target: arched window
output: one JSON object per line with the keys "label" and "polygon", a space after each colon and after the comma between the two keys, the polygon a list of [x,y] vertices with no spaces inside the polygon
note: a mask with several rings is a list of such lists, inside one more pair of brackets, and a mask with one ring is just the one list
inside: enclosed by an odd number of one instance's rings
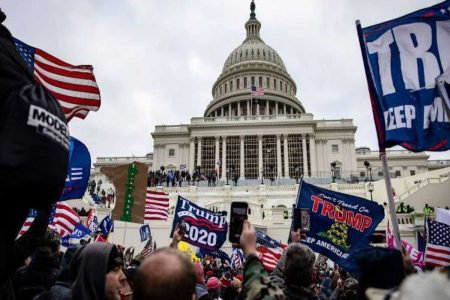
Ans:
{"label": "arched window", "polygon": [[233,90],[233,81],[230,81],[230,92],[234,91]]}
{"label": "arched window", "polygon": [[244,87],[242,88],[247,88],[247,77],[244,77]]}
{"label": "arched window", "polygon": [[225,93],[227,93],[227,83],[225,83],[224,88]]}
{"label": "arched window", "polygon": [[220,86],[220,94],[222,94],[222,86]]}
{"label": "arched window", "polygon": [[253,75],[251,78],[251,86],[255,86],[255,79]]}
{"label": "arched window", "polygon": [[282,90],[282,82],[280,79],[279,88],[281,92]]}
{"label": "arched window", "polygon": [[285,93],[287,93],[287,84],[285,84]]}
{"label": "arched window", "polygon": [[266,79],[266,88],[270,88],[270,80],[268,76]]}
{"label": "arched window", "polygon": [[259,80],[259,87],[262,87],[262,78],[260,75]]}
{"label": "arched window", "polygon": [[240,80],[238,77],[236,80],[236,89],[240,89]]}
{"label": "arched window", "polygon": [[276,90],[277,84],[277,83],[276,79],[273,79],[273,89]]}

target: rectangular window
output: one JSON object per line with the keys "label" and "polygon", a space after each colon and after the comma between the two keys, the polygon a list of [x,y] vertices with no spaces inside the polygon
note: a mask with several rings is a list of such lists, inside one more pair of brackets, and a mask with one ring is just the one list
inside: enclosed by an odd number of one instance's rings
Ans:
{"label": "rectangular window", "polygon": [[255,79],[252,75],[251,80],[251,85],[254,86],[255,86]]}
{"label": "rectangular window", "polygon": [[244,87],[242,88],[247,88],[247,77],[244,77]]}
{"label": "rectangular window", "polygon": [[339,151],[339,149],[338,145],[334,144],[332,146],[332,153],[338,153]]}
{"label": "rectangular window", "polygon": [[233,81],[230,81],[230,92],[234,91],[233,90]]}
{"label": "rectangular window", "polygon": [[239,78],[237,79],[236,80],[237,85],[236,83],[236,89],[240,89],[240,79]]}
{"label": "rectangular window", "polygon": [[412,176],[416,175],[416,171],[414,170],[410,170],[410,175]]}
{"label": "rectangular window", "polygon": [[169,157],[174,157],[175,155],[175,149],[169,149]]}
{"label": "rectangular window", "polygon": [[262,87],[262,77],[259,77],[259,87]]}
{"label": "rectangular window", "polygon": [[270,88],[270,80],[268,76],[266,79],[266,88]]}
{"label": "rectangular window", "polygon": [[273,79],[273,89],[276,89],[277,84],[276,83],[276,79]]}
{"label": "rectangular window", "polygon": [[395,177],[401,177],[401,171],[400,170],[396,170],[395,173]]}
{"label": "rectangular window", "polygon": [[244,143],[244,152],[245,160],[244,158],[245,170],[245,178],[248,179],[257,179],[258,177],[259,172],[258,167],[258,154],[259,156],[258,141],[257,136],[245,136]]}
{"label": "rectangular window", "polygon": [[225,82],[224,89],[225,93],[227,93],[227,84]]}

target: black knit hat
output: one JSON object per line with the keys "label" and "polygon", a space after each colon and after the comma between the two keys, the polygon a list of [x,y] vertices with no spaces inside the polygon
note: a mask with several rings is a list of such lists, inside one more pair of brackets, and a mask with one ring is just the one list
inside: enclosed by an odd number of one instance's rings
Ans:
{"label": "black knit hat", "polygon": [[358,264],[360,271],[358,294],[363,298],[359,299],[366,299],[364,295],[365,290],[370,287],[385,289],[390,289],[398,286],[405,277],[405,274],[403,266],[403,260],[401,252],[395,249],[376,247],[370,247],[359,252],[355,258]]}
{"label": "black knit hat", "polygon": [[0,24],[6,19],[6,15],[4,13],[1,9],[0,7]]}

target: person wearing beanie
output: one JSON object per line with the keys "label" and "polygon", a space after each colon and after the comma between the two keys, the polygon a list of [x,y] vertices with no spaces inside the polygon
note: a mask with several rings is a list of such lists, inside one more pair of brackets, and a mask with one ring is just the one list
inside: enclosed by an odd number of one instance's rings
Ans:
{"label": "person wearing beanie", "polygon": [[208,279],[207,284],[206,284],[209,295],[215,300],[222,300],[222,298],[220,298],[220,282],[218,278],[216,277],[212,277]]}
{"label": "person wearing beanie", "polygon": [[44,235],[44,238],[41,244],[33,253],[31,257],[31,261],[28,266],[24,266],[18,269],[13,278],[13,284],[16,295],[18,299],[31,299],[38,294],[45,290],[49,289],[53,286],[60,275],[60,263],[59,259],[60,241],[60,236],[55,231],[48,229]]}
{"label": "person wearing beanie", "polygon": [[371,247],[361,250],[355,258],[359,268],[359,276],[358,299],[367,299],[365,293],[366,289],[370,287],[381,289],[391,289],[399,286],[405,277],[405,273],[402,254],[399,250],[379,247]]}
{"label": "person wearing beanie", "polygon": [[121,299],[125,296],[130,294],[129,287],[125,275],[122,270],[123,266],[123,260],[116,246],[109,243],[94,243],[85,245],[76,252],[72,260],[72,264],[78,265],[78,273],[72,288],[72,299],[95,300],[114,300]]}

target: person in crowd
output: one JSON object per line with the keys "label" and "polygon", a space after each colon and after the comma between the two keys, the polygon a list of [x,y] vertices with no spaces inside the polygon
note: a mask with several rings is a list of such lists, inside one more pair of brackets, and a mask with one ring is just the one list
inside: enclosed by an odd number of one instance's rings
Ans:
{"label": "person in crowd", "polygon": [[243,251],[246,260],[244,266],[244,285],[242,297],[249,300],[258,299],[284,299],[283,293],[279,287],[271,282],[258,257],[256,249],[256,231],[254,226],[248,221],[244,221],[243,230],[240,239],[240,245]]}
{"label": "person in crowd", "polygon": [[44,238],[43,244],[32,253],[30,265],[21,267],[17,270],[13,278],[13,282],[16,298],[25,300],[32,299],[37,295],[42,292],[49,289],[53,286],[60,275],[59,263],[60,237],[55,230],[47,229]]}
{"label": "person in crowd", "polygon": [[195,263],[194,265],[196,273],[196,285],[195,289],[196,297],[197,300],[210,300],[214,299],[209,295],[207,288],[207,287],[204,282],[204,270],[201,264],[199,263]]}
{"label": "person in crowd", "polygon": [[206,285],[210,297],[215,300],[222,300],[221,296],[220,298],[221,287],[220,282],[218,278],[213,276],[214,277],[209,278]]}
{"label": "person in crowd", "polygon": [[190,300],[195,299],[197,278],[195,269],[192,263],[180,252],[173,248],[160,248],[147,257],[139,268],[136,274],[134,283],[133,300],[157,299],[172,300]]}
{"label": "person in crowd", "polygon": [[114,244],[106,243],[94,243],[87,244],[78,249],[73,258],[71,265],[78,265],[78,272],[72,288],[72,299],[95,300],[119,300],[131,295],[130,287],[122,270],[123,266],[123,260],[118,249]]}
{"label": "person in crowd", "polygon": [[368,287],[383,289],[391,289],[399,286],[405,277],[404,260],[401,252],[395,249],[376,247],[369,247],[369,248],[362,250],[356,255],[355,259],[359,267],[360,274],[359,279],[359,284],[357,294],[357,299],[367,299],[365,293]]}
{"label": "person in crowd", "polygon": [[43,299],[48,300],[71,300],[71,291],[73,282],[77,275],[78,266],[76,264],[72,264],[72,260],[77,250],[82,246],[78,244],[79,245],[72,245],[68,247],[62,259],[60,268],[61,272],[59,277],[55,284],[47,291],[42,292],[39,296],[32,300],[39,300]]}
{"label": "person in crowd", "polygon": [[424,213],[432,213],[434,212],[434,208],[429,206],[428,203],[426,203],[423,210]]}

